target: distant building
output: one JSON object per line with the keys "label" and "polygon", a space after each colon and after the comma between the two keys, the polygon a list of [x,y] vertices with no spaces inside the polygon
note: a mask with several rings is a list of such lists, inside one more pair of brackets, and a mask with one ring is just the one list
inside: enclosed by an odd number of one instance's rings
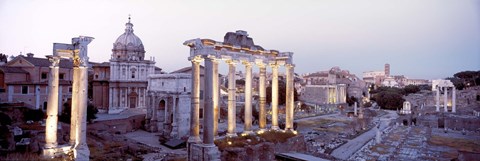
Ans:
{"label": "distant building", "polygon": [[389,64],[385,64],[384,69],[383,71],[373,71],[363,72],[363,79],[366,83],[370,85],[374,85],[375,89],[377,87],[383,86],[392,87],[397,87],[402,88],[407,85],[424,85],[429,84],[429,80],[421,79],[409,79],[407,78],[403,75],[391,75],[390,70],[390,66]]}
{"label": "distant building", "polygon": [[[192,79],[191,74],[192,70],[191,67],[186,67],[170,73],[168,74],[153,74],[148,77],[147,111],[146,120],[146,129],[151,132],[160,132],[163,136],[168,137],[180,138],[189,135],[190,126],[191,98]],[[201,65],[200,70],[200,111],[203,111],[204,69]],[[199,112],[201,117],[203,112]]]}
{"label": "distant building", "polygon": [[94,65],[93,94],[93,103],[103,112],[114,113],[118,113],[129,108],[142,109],[146,109],[147,79],[148,75],[154,74],[159,69],[154,66],[155,62],[152,58],[149,60],[145,60],[145,51],[142,41],[133,32],[133,24],[131,23],[130,20],[126,23],[126,28],[124,33],[118,37],[113,45],[113,47],[110,61]]}
{"label": "distant building", "polygon": [[[46,58],[40,58],[34,57],[34,54],[28,52],[27,56],[20,55],[3,65],[0,65],[0,102],[7,103],[7,102],[11,103],[22,102],[28,107],[35,109],[41,109],[46,110],[48,93],[48,82],[51,62]],[[72,87],[73,64],[70,60],[62,59],[59,65],[59,111],[62,112],[63,103],[67,101],[71,97]]]}
{"label": "distant building", "polygon": [[342,70],[338,67],[334,67],[327,71],[322,71],[314,73],[310,73],[303,76],[304,82],[306,82],[301,89],[302,89],[300,93],[301,99],[307,102],[318,104],[337,104],[346,103],[347,95],[355,97],[361,99],[365,91],[365,82],[361,80],[356,76],[352,74],[347,70]]}

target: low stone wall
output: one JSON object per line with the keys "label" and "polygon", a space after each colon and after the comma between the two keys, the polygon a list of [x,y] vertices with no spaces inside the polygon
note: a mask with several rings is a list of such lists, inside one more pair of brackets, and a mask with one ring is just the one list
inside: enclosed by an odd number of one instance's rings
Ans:
{"label": "low stone wall", "polygon": [[307,151],[306,144],[302,135],[301,135],[290,138],[286,142],[282,143],[277,143],[265,142],[254,145],[250,145],[245,147],[235,147],[227,148],[221,151],[221,161],[235,161],[239,160],[258,161],[271,160],[275,160],[275,153],[294,152],[298,152],[303,153]]}
{"label": "low stone wall", "polygon": [[106,131],[110,133],[122,134],[125,133],[143,128],[143,126],[145,119],[145,115],[134,115],[136,116],[131,116],[127,118],[111,120],[97,121],[95,123],[89,124],[88,123],[87,128],[94,130],[101,131]]}

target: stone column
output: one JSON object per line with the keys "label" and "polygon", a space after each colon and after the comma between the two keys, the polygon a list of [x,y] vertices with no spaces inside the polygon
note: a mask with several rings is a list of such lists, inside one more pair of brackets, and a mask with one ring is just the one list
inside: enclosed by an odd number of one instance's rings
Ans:
{"label": "stone column", "polygon": [[215,58],[210,57],[206,57],[205,60],[205,82],[204,103],[203,128],[203,143],[207,145],[213,145],[214,137],[214,111],[213,102],[214,92],[213,93],[214,89],[215,91],[213,78],[214,76],[214,64]]}
{"label": "stone column", "polygon": [[447,109],[448,105],[448,87],[444,87],[444,112],[448,112],[448,107]]}
{"label": "stone column", "polygon": [[272,99],[271,103],[272,113],[272,123],[271,128],[275,130],[279,130],[278,121],[278,64],[274,63],[276,64],[271,64],[272,72]]}
{"label": "stone column", "polygon": [[286,64],[286,110],[286,115],[285,130],[288,130],[293,131],[294,129],[293,125],[294,117],[294,71],[293,73],[294,65],[292,64]]}
{"label": "stone column", "polygon": [[218,136],[218,131],[219,113],[219,89],[219,79],[218,66],[218,62],[217,60],[213,60],[212,62],[213,66],[212,65],[213,71],[213,75],[212,79],[213,83],[213,99],[214,117],[213,127],[214,131],[214,136]]}
{"label": "stone column", "polygon": [[55,149],[58,145],[57,140],[58,117],[58,96],[59,90],[58,92],[59,80],[59,67],[60,59],[57,57],[48,57],[51,63],[50,67],[49,80],[48,78],[49,84],[48,88],[49,93],[48,94],[47,115],[45,136],[46,142],[43,154],[46,157],[51,158],[55,157]]}
{"label": "stone column", "polygon": [[227,136],[230,137],[236,136],[236,88],[235,69],[235,62],[231,60],[227,61],[227,62],[229,66],[228,81],[228,119]]}
{"label": "stone column", "polygon": [[245,94],[245,108],[244,115],[245,113],[244,120],[244,132],[242,133],[249,134],[253,133],[251,128],[252,126],[252,63],[250,62],[246,62],[246,61],[242,63],[245,65],[245,86],[244,90]]}
{"label": "stone column", "polygon": [[79,85],[80,81],[75,81],[80,79],[80,70],[78,66],[74,66],[73,69],[73,74],[72,89],[71,108],[70,134],[70,138],[69,143],[72,147],[76,145],[77,133],[77,122],[78,118],[79,100],[79,96],[80,92],[79,89]]}
{"label": "stone column", "polygon": [[190,136],[188,140],[189,143],[200,143],[201,141],[199,134],[199,128],[200,120],[199,122],[200,101],[200,60],[196,58],[195,58],[191,60],[192,64],[192,81],[191,102],[191,112],[190,119],[191,117],[190,128]]}
{"label": "stone column", "polygon": [[354,115],[357,116],[357,102],[354,102]]}
{"label": "stone column", "polygon": [[455,87],[452,87],[452,112],[455,113],[456,111],[456,91]]}
{"label": "stone column", "polygon": [[[78,110],[75,110],[75,112],[78,112],[76,118],[77,116],[76,127],[76,141],[74,153],[76,159],[81,160],[88,159],[90,154],[87,144],[86,136],[86,132],[87,126],[86,128],[87,114],[88,92],[88,58],[84,58],[81,64],[78,68],[79,72],[79,79],[73,81],[78,81],[78,93],[77,97],[78,105]],[[72,118],[73,116],[74,109],[72,110]]]}
{"label": "stone column", "polygon": [[441,111],[439,110],[440,106],[440,87],[436,87],[436,112],[437,112]]}
{"label": "stone column", "polygon": [[172,97],[173,101],[172,106],[172,112],[173,116],[172,121],[173,119],[172,124],[172,131],[170,135],[173,137],[177,137],[178,133],[178,129],[177,120],[176,121],[177,117],[177,113],[176,111],[177,105],[176,103],[177,97],[173,96],[175,97]]}
{"label": "stone column", "polygon": [[158,101],[156,100],[159,100],[157,94],[158,93],[153,93],[152,100],[151,99],[152,107],[152,115],[151,124],[150,122],[151,127],[150,127],[152,132],[157,132],[158,130],[158,109],[157,109],[159,105]]}
{"label": "stone column", "polygon": [[261,63],[263,64],[258,64],[259,68],[259,110],[259,129],[261,130],[265,130],[266,128],[266,114],[267,116],[266,109],[266,68],[265,64]]}

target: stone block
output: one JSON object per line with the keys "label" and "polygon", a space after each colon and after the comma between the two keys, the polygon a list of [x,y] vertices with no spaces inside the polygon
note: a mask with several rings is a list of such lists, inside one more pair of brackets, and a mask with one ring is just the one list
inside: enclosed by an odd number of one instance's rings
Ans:
{"label": "stone block", "polygon": [[219,161],[220,155],[220,153],[217,147],[213,144],[190,144],[189,147],[189,160],[192,161]]}

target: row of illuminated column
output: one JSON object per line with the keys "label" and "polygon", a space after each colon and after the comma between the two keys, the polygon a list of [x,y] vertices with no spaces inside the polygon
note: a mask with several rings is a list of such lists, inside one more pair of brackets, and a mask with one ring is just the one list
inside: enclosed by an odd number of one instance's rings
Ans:
{"label": "row of illuminated column", "polygon": [[452,112],[456,112],[456,91],[455,87],[437,87],[436,90],[436,111],[439,112],[440,110],[440,89],[443,88],[444,94],[444,112],[448,112],[448,108],[447,110],[448,104],[448,88],[452,88]]}
{"label": "row of illuminated column", "polygon": [[[203,144],[213,144],[214,137],[218,135],[219,95],[219,91],[218,60],[214,57],[203,57],[205,65],[205,81],[203,129]],[[193,58],[192,63],[191,122],[190,135],[189,142],[201,142],[200,135],[200,121],[199,117],[200,107],[200,66],[201,58]],[[228,78],[228,117],[227,136],[236,136],[236,82],[235,75],[236,69],[235,65],[239,62],[232,60],[226,60],[229,67]],[[254,63],[246,61],[242,62],[245,67],[245,84],[244,91],[245,93],[244,130],[243,134],[253,134],[252,125],[252,94],[253,90],[252,83],[252,67]],[[286,115],[285,130],[293,130],[294,106],[294,65],[290,64],[286,64]],[[262,63],[257,63],[260,70],[259,85],[259,130],[266,130],[266,114],[266,64]],[[272,72],[272,100],[271,104],[272,110],[272,117],[271,128],[275,130],[279,130],[278,121],[278,64],[271,64]]]}

